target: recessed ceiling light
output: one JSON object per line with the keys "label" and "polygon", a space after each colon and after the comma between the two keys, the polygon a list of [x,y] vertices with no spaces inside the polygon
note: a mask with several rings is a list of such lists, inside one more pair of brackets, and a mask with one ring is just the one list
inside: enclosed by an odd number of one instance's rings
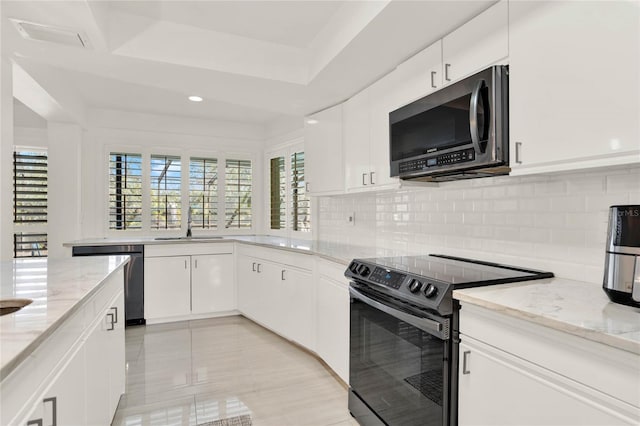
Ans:
{"label": "recessed ceiling light", "polygon": [[193,96],[189,96],[188,99],[193,102],[199,102],[203,101],[203,98],[199,96],[191,95]]}
{"label": "recessed ceiling light", "polygon": [[311,125],[319,123],[318,122],[318,120],[314,119],[308,119],[307,118],[306,123]]}

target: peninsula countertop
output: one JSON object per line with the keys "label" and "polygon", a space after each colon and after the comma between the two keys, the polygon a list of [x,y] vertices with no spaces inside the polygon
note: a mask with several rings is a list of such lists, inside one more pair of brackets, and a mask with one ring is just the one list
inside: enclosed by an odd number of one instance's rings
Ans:
{"label": "peninsula countertop", "polygon": [[[634,353],[640,355],[640,308],[621,305],[610,301],[600,286],[596,284],[557,278],[543,280],[457,290],[452,293],[454,297],[462,302],[471,304],[557,330]],[[465,325],[461,324],[461,331]]]}
{"label": "peninsula countertop", "polygon": [[23,298],[33,299],[33,302],[20,310],[0,317],[0,336],[2,343],[0,349],[0,379],[4,379],[18,364],[28,356],[50,335],[87,300],[96,292],[110,275],[124,266],[129,260],[129,256],[107,256],[103,257],[54,259],[34,258],[0,262],[0,299]]}

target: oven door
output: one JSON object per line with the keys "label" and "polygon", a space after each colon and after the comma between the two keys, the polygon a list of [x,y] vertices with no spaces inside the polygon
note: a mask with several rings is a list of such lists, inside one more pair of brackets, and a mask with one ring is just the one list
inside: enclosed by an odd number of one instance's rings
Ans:
{"label": "oven door", "polygon": [[449,361],[451,349],[448,319],[430,315],[416,315],[376,294],[371,293],[352,283],[350,290],[351,299],[350,318],[350,383],[351,391],[349,407],[353,415],[363,424],[381,424],[409,426],[414,425],[446,425],[448,421],[450,382]]}

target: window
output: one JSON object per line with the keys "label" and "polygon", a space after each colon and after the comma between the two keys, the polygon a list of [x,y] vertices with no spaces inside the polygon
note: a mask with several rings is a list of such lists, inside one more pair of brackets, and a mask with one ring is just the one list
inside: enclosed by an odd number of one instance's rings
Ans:
{"label": "window", "polygon": [[292,214],[292,230],[299,231],[310,232],[310,215],[311,211],[310,200],[306,190],[306,185],[304,169],[304,152],[295,152],[291,154],[291,184],[292,204],[291,208]]}
{"label": "window", "polygon": [[192,156],[128,153],[114,149],[109,155],[109,205],[108,213],[109,229],[118,231],[141,230],[148,232],[152,230],[182,230],[191,216],[191,230],[251,230],[253,226],[252,219],[252,161],[247,159],[221,159],[204,156]]}
{"label": "window", "polygon": [[282,155],[271,159],[270,164],[270,229],[286,229],[286,184],[285,159]]}
{"label": "window", "polygon": [[135,229],[141,229],[142,211],[142,158],[140,154],[111,153],[109,159],[109,228],[118,230]]}
{"label": "window", "polygon": [[270,203],[269,211],[270,215],[270,229],[274,230],[306,232],[311,232],[310,220],[311,210],[310,199],[306,190],[306,186],[304,165],[305,155],[303,150],[294,148],[285,151],[275,152],[269,161]]}
{"label": "window", "polygon": [[22,150],[14,152],[14,166],[13,170],[14,192],[14,257],[47,257],[47,239],[46,226],[47,222],[48,162],[47,153],[43,151]]}
{"label": "window", "polygon": [[217,159],[195,158],[191,158],[189,170],[190,181],[189,186],[189,206],[191,210],[192,226],[193,229],[217,229],[217,210],[218,182]]}
{"label": "window", "polygon": [[225,228],[248,229],[252,228],[252,212],[251,207],[252,185],[252,165],[250,160],[235,160],[227,159],[225,166]]}
{"label": "window", "polygon": [[179,229],[181,226],[181,164],[180,157],[173,156],[151,155],[151,161],[150,174],[151,180],[150,184],[151,188],[151,229]]}

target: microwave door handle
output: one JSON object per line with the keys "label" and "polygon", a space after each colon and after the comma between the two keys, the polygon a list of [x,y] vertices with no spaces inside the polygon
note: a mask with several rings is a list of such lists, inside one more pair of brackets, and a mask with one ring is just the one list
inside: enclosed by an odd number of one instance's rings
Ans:
{"label": "microwave door handle", "polygon": [[361,301],[368,305],[407,323],[412,325],[428,333],[439,337],[443,339],[446,339],[442,324],[436,321],[426,318],[422,318],[400,311],[366,296],[352,287],[350,287],[349,292],[352,297]]}
{"label": "microwave door handle", "polygon": [[478,155],[482,154],[480,147],[477,115],[478,111],[478,105],[480,97],[480,92],[484,84],[484,80],[479,80],[476,84],[472,92],[470,103],[469,117],[470,133],[473,146],[476,153]]}

